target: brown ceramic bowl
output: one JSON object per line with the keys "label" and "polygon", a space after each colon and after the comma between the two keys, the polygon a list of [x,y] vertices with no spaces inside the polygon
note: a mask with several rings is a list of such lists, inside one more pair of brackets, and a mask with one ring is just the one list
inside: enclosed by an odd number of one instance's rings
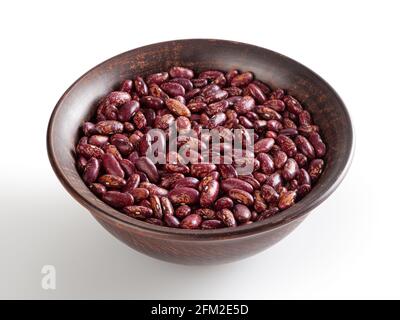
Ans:
{"label": "brown ceramic bowl", "polygon": [[[48,127],[47,144],[50,161],[56,174],[69,193],[87,209],[114,236],[132,248],[153,257],[176,263],[189,264],[211,264],[228,262],[251,256],[273,245],[293,230],[307,215],[336,189],[344,177],[350,164],[353,147],[353,132],[350,117],[343,102],[331,86],[315,73],[292,59],[266,49],[243,43],[219,40],[193,39],[157,43],[129,51],[114,57],[100,64],[82,76],[66,91],[57,104],[52,114]],[[158,226],[133,219],[112,208],[97,198],[84,184],[75,166],[74,147],[77,142],[81,124],[92,116],[95,110],[95,101],[117,87],[123,79],[165,70],[174,65],[186,66],[196,70],[212,69],[227,70],[234,68],[253,71],[257,79],[264,81],[274,88],[278,87],[288,89],[289,94],[296,96],[312,114],[315,121],[320,127],[328,147],[325,169],[317,184],[306,197],[287,210],[261,222],[235,228],[226,228],[214,230],[184,230]]]}

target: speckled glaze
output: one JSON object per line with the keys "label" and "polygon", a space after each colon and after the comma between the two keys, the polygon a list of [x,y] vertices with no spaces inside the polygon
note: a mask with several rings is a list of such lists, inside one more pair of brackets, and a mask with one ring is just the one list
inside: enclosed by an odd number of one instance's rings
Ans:
{"label": "speckled glaze", "polygon": [[[95,67],[80,78],[66,91],[57,104],[50,119],[47,137],[49,159],[57,176],[70,194],[91,212],[94,217],[114,236],[132,248],[153,257],[172,262],[186,264],[212,264],[229,262],[247,257],[266,249],[280,240],[293,230],[309,213],[335,190],[342,180],[350,164],[353,148],[353,132],[350,118],[346,108],[339,96],[325,81],[312,71],[295,61],[284,56],[266,49],[242,43],[220,40],[192,39],[165,42],[154,44],[129,51],[114,57]],[[287,210],[261,222],[235,228],[226,228],[214,230],[186,230],[161,227],[130,218],[107,205],[96,197],[85,185],[79,175],[75,166],[74,147],[78,138],[79,129],[82,123],[93,115],[96,101],[105,94],[117,88],[121,81],[135,76],[167,70],[174,65],[186,66],[197,71],[208,69],[228,70],[234,68],[253,71],[257,79],[267,82],[273,88],[282,87],[297,99],[312,113],[315,123],[319,125],[328,149],[325,169],[317,184],[305,198]]]}

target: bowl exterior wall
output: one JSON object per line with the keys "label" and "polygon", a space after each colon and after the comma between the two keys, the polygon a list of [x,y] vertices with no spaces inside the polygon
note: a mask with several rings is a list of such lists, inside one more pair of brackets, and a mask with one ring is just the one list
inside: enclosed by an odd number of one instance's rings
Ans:
{"label": "bowl exterior wall", "polygon": [[246,258],[258,253],[270,247],[282,239],[291,232],[303,221],[306,216],[304,216],[280,227],[261,233],[244,237],[229,238],[225,239],[222,238],[210,240],[184,239],[179,239],[168,237],[163,237],[145,230],[138,230],[131,225],[123,223],[117,222],[113,219],[101,213],[91,211],[92,214],[101,225],[115,237],[130,247],[142,253],[155,258],[174,263],[190,265],[213,265],[231,262]]}

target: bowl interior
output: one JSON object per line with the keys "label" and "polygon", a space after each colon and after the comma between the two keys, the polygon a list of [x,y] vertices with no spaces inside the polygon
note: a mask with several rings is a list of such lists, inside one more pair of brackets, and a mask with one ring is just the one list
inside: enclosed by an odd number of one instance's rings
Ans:
{"label": "bowl interior", "polygon": [[108,206],[92,194],[82,181],[75,167],[74,147],[78,139],[81,124],[91,118],[96,108],[96,102],[103,96],[118,86],[122,80],[138,75],[143,75],[166,70],[175,65],[187,66],[197,71],[209,69],[228,70],[233,68],[254,72],[256,78],[267,83],[273,88],[283,88],[298,99],[312,115],[316,124],[320,126],[323,137],[328,147],[325,169],[316,186],[309,195],[289,209],[262,222],[228,230],[218,230],[200,231],[202,235],[222,233],[236,234],[242,232],[253,232],[267,228],[272,228],[305,214],[325,199],[340,183],[347,169],[352,152],[353,138],[351,123],[348,113],[341,99],[331,87],[315,73],[295,61],[284,56],[266,49],[246,44],[220,40],[201,40],[195,39],[165,42],[138,48],[109,59],[86,73],[71,86],[58,102],[50,121],[48,133],[48,148],[50,160],[60,180],[71,194],[87,208],[99,210],[123,222],[158,232],[182,234],[196,232],[155,226],[128,217]]}

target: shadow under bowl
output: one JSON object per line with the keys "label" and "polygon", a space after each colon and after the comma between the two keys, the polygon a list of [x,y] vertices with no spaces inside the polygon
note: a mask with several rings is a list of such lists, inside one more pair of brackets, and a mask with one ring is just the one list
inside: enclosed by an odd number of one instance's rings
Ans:
{"label": "shadow under bowl", "polygon": [[[231,41],[203,39],[191,39],[163,42],[142,47],[118,55],[98,65],[82,76],[66,91],[57,104],[53,112],[48,126],[47,143],[49,158],[55,172],[67,191],[80,203],[114,236],[132,248],[153,257],[176,263],[189,264],[212,264],[229,262],[251,256],[271,246],[283,238],[302,222],[307,215],[336,189],[344,177],[350,164],[353,150],[353,130],[348,112],[343,102],[333,88],[314,72],[292,59],[261,47]],[[312,115],[315,123],[319,125],[328,149],[325,159],[326,166],[317,184],[307,196],[290,208],[266,220],[237,228],[226,228],[214,230],[184,230],[157,226],[131,218],[112,208],[100,200],[86,187],[75,166],[74,147],[78,140],[82,123],[94,115],[98,99],[116,89],[122,80],[165,70],[178,65],[189,67],[197,71],[210,69],[227,70],[234,68],[244,71],[252,71],[257,79],[265,82],[273,88],[283,88],[298,99]]]}

